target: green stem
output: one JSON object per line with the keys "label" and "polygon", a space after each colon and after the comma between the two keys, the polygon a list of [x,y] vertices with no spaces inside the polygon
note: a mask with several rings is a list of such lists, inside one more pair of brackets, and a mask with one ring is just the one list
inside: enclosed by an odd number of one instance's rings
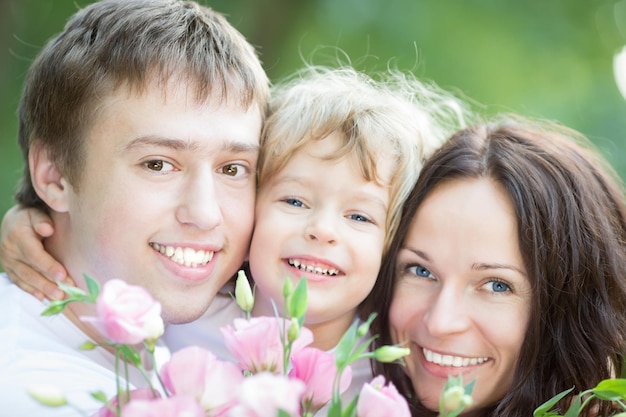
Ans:
{"label": "green stem", "polygon": [[119,365],[120,359],[119,355],[119,351],[116,346],[115,349],[115,359],[116,381],[116,390],[117,394],[116,409],[116,415],[119,416],[121,415],[121,408],[122,400],[121,396],[122,394],[121,389],[121,385],[119,373]]}
{"label": "green stem", "polygon": [[[166,396],[169,396],[169,393],[165,386],[165,385],[158,371],[156,365],[157,367],[155,356],[153,350],[147,349],[150,356],[150,359],[155,370],[154,372],[161,387]],[[141,367],[140,370],[144,376],[144,377],[148,383],[150,388],[155,396],[155,398],[157,394],[157,390],[153,387],[152,382],[149,376],[143,367]]]}

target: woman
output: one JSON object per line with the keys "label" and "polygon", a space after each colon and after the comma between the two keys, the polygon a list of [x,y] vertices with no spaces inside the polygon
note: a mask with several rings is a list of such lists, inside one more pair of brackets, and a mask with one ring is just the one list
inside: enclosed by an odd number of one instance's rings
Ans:
{"label": "woman", "polygon": [[[466,408],[467,415],[529,417],[535,408],[558,393],[575,386],[575,393],[595,386],[600,380],[621,375],[626,343],[626,206],[623,186],[601,157],[582,144],[585,139],[575,132],[554,125],[504,119],[497,123],[468,128],[454,135],[426,164],[404,208],[400,226],[380,273],[396,280],[379,279],[373,291],[377,300],[368,300],[365,311],[376,310],[381,313],[373,332],[380,334],[377,344],[403,343],[412,349],[405,366],[377,364],[378,371],[389,377],[410,401],[414,415],[437,415],[438,397],[449,375],[462,375],[465,383],[476,380],[472,405]],[[599,404],[600,415],[610,414],[608,402]],[[559,404],[566,409],[568,399]]]}

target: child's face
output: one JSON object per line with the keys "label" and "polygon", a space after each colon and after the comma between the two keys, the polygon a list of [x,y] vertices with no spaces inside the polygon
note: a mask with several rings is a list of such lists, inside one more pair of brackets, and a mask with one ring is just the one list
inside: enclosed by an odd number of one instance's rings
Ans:
{"label": "child's face", "polygon": [[473,393],[474,407],[486,406],[501,398],[510,387],[529,321],[532,292],[519,245],[515,210],[508,196],[501,187],[488,179],[461,179],[441,183],[432,190],[417,210],[402,248],[397,257],[397,281],[390,313],[393,341],[399,343],[406,343],[412,353],[406,360],[406,371],[421,402],[432,410],[437,410],[440,393],[450,375],[462,375],[464,382],[476,381],[476,388]]}
{"label": "child's face", "polygon": [[[389,188],[364,179],[353,157],[329,161],[322,159],[337,149],[342,139],[338,133],[333,133],[322,140],[309,143],[293,156],[287,166],[259,189],[256,205],[256,222],[250,250],[250,264],[252,275],[263,296],[274,300],[278,306],[282,306],[282,290],[284,279],[289,276],[295,283],[303,276],[308,280],[309,300],[306,322],[311,328],[318,324],[335,322],[342,328],[353,320],[355,309],[371,290],[375,282],[380,265],[386,231],[385,227],[389,202]],[[391,177],[391,164],[378,164],[377,169],[385,182]]]}

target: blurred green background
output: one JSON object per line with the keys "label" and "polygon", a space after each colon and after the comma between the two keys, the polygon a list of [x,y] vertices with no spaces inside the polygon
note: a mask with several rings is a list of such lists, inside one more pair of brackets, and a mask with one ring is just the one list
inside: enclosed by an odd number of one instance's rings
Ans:
{"label": "blurred green background", "polygon": [[[513,111],[529,116],[555,119],[586,134],[608,158],[622,178],[626,178],[626,102],[618,90],[613,71],[613,57],[626,43],[626,0],[259,0],[199,0],[227,15],[229,19],[258,49],[270,78],[276,80],[299,68],[304,61],[322,64],[332,62],[343,53],[361,71],[380,71],[390,65],[416,74],[472,98],[478,110],[487,114],[505,111]],[[21,171],[22,161],[16,143],[16,110],[25,70],[47,38],[61,30],[66,20],[77,8],[91,2],[87,0],[0,0],[0,200],[0,213],[4,213],[13,203],[12,195]]]}

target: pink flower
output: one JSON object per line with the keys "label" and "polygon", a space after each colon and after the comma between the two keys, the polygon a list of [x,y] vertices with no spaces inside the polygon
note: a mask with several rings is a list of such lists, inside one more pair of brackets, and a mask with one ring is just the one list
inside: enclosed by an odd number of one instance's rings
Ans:
{"label": "pink flower", "polygon": [[163,399],[147,400],[133,400],[124,407],[121,414],[124,417],[205,417],[204,411],[198,402],[190,396],[181,395],[169,397]]}
{"label": "pink flower", "polygon": [[366,383],[361,390],[357,404],[357,415],[360,417],[411,417],[408,405],[405,398],[400,394],[391,382],[385,385],[385,379],[381,374],[373,379],[370,383]]}
{"label": "pink flower", "polygon": [[[129,392],[130,396],[130,401],[145,400],[153,400],[156,398],[160,398],[160,392],[155,392],[149,388],[139,388]],[[95,414],[91,417],[117,417],[115,413],[110,408],[116,409],[118,402],[115,396],[110,402],[111,408],[104,406]],[[121,401],[125,404],[128,402],[125,400]]]}
{"label": "pink flower", "polygon": [[[283,373],[283,345],[281,341],[281,332],[287,332],[290,325],[290,321],[273,317],[256,317],[249,320],[239,319],[234,319],[234,328],[229,325],[221,328],[224,339],[225,345],[237,360],[242,369],[254,373],[264,371]],[[310,330],[302,328],[300,334],[293,344],[292,353],[296,352],[313,341],[313,336]]]}
{"label": "pink flower", "polygon": [[143,287],[129,285],[123,281],[115,279],[105,283],[96,303],[97,313],[97,318],[89,317],[82,319],[94,323],[103,333],[108,340],[114,343],[131,345],[139,343],[147,339],[155,339],[161,336],[164,330],[163,321],[161,317],[161,307]]}
{"label": "pink flower", "polygon": [[179,395],[184,394],[196,398],[210,417],[219,414],[233,405],[237,395],[236,391],[238,386],[242,383],[244,377],[241,370],[234,363],[219,361],[212,353],[207,350],[195,346],[183,349],[174,353],[171,358],[162,368],[160,374],[165,386],[171,393]]}
{"label": "pink flower", "polygon": [[290,379],[286,376],[272,374],[268,372],[262,372],[245,378],[237,394],[239,403],[229,411],[228,417],[276,417],[279,410],[283,410],[291,416],[299,416],[300,404],[302,394],[305,388],[302,382],[298,380]]}
{"label": "pink flower", "polygon": [[[292,369],[289,375],[298,379],[304,382],[306,387],[303,396],[303,402],[310,412],[314,413],[332,399],[333,391],[333,382],[337,374],[337,370],[334,355],[316,348],[306,347],[292,355]],[[352,377],[351,372],[351,368],[348,366],[341,376],[340,387],[341,394],[349,387]]]}

